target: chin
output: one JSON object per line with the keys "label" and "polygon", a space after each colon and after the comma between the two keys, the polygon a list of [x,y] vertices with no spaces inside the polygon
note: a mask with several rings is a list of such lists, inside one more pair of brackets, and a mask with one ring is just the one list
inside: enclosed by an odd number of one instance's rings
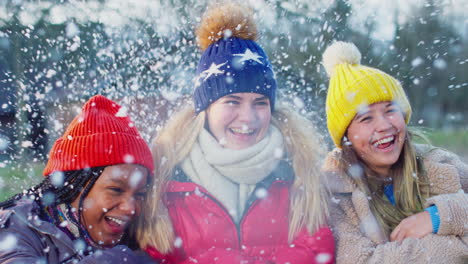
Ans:
{"label": "chin", "polygon": [[391,167],[395,164],[397,163],[399,156],[393,157],[393,156],[391,157],[386,157],[382,159],[380,159],[378,163],[380,163],[381,166],[390,167]]}

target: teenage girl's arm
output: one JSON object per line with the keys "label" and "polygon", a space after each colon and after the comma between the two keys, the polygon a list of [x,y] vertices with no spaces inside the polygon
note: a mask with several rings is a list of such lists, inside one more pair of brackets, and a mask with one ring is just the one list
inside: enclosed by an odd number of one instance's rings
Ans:
{"label": "teenage girl's arm", "polygon": [[468,165],[462,162],[457,155],[439,148],[435,148],[425,145],[415,145],[425,157],[424,164],[429,182],[429,189],[432,195],[425,203],[426,212],[422,212],[404,219],[395,229],[390,236],[390,239],[400,241],[409,237],[420,238],[428,234],[432,233],[440,235],[452,235],[463,236],[468,234],[468,225],[465,223],[468,218],[468,194],[465,193],[468,186]]}
{"label": "teenage girl's arm", "polygon": [[339,205],[334,205],[331,210],[332,214],[330,218],[333,223],[333,231],[335,235],[337,244],[337,253],[336,257],[337,263],[350,264],[368,264],[372,263],[379,264],[402,263],[462,263],[468,256],[468,244],[463,240],[468,238],[459,237],[453,235],[445,236],[430,234],[420,239],[412,238],[408,238],[401,241],[377,243],[363,233],[360,228],[360,223],[356,223],[357,216],[352,214],[355,212],[346,212],[341,209]]}

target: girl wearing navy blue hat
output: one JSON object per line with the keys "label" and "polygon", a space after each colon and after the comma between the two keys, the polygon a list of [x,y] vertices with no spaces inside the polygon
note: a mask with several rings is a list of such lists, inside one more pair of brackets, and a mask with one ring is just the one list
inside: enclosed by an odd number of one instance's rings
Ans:
{"label": "girl wearing navy blue hat", "polygon": [[257,33],[251,10],[235,4],[223,4],[208,9],[197,32],[199,43],[203,53],[198,66],[193,97],[194,104],[177,113],[154,140],[154,156],[157,169],[152,201],[148,201],[138,236],[140,244],[155,259],[168,263],[334,263],[334,241],[330,230],[326,224],[327,208],[325,190],[321,187],[319,158],[322,153],[313,128],[309,121],[284,108],[275,108],[276,80],[270,63],[265,53],[255,40]]}

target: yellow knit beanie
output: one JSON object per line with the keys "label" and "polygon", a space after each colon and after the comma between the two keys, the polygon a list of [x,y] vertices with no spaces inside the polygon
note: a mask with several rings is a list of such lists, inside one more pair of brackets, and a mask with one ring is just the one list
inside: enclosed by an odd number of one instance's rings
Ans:
{"label": "yellow knit beanie", "polygon": [[323,58],[323,64],[330,78],[329,87],[326,102],[326,110],[328,130],[336,146],[341,148],[341,142],[349,125],[357,113],[368,106],[375,103],[390,101],[396,102],[401,108],[405,115],[405,120],[408,124],[411,114],[411,107],[403,89],[399,81],[384,72],[377,69],[366,66],[360,65],[361,55],[355,44],[344,42],[335,42],[324,51]]}

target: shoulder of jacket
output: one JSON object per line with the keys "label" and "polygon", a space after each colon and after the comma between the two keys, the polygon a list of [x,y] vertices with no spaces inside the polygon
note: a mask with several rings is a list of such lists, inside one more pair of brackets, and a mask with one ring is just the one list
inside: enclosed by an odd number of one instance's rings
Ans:
{"label": "shoulder of jacket", "polygon": [[28,219],[28,216],[34,213],[33,211],[37,208],[37,204],[33,201],[28,199],[21,199],[19,200],[18,200],[16,205],[12,207],[6,209],[0,210],[0,228],[1,228],[5,227],[8,223],[9,220],[15,215],[17,215],[18,220],[21,219]]}
{"label": "shoulder of jacket", "polygon": [[457,164],[455,163],[461,162],[460,158],[454,153],[439,147],[435,147],[430,145],[420,144],[415,144],[415,149],[419,156],[421,156],[426,163],[430,163],[453,164]]}
{"label": "shoulder of jacket", "polygon": [[461,174],[468,174],[468,166],[462,162],[457,155],[444,149],[426,145],[416,145],[416,150],[419,156],[423,158],[424,165],[431,188],[434,193],[439,194],[458,191],[461,187]]}
{"label": "shoulder of jacket", "polygon": [[7,223],[11,216],[14,212],[14,211],[10,209],[6,209],[4,210],[0,210],[0,228],[2,228],[6,227]]}
{"label": "shoulder of jacket", "polygon": [[328,152],[326,157],[322,166],[322,170],[326,172],[334,171],[338,171],[339,169],[339,161],[341,154],[341,149],[337,148],[336,148],[329,152]]}
{"label": "shoulder of jacket", "polygon": [[350,193],[354,191],[356,187],[352,179],[345,173],[340,169],[339,165],[339,161],[341,158],[341,149],[335,148],[327,154],[327,155],[322,166],[322,172],[323,181],[328,187],[332,193]]}

